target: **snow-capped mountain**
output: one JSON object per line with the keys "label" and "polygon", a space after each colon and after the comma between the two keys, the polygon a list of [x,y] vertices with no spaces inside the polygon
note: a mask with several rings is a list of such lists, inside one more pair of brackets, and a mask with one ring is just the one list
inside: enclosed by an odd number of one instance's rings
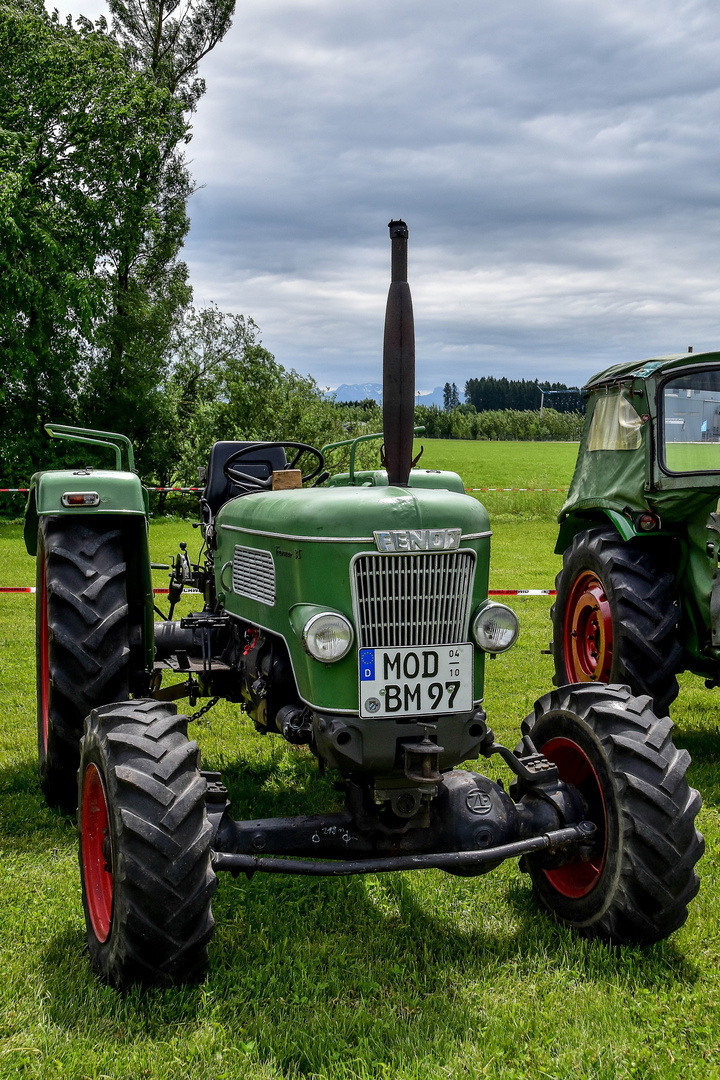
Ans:
{"label": "snow-capped mountain", "polygon": [[[328,397],[335,396],[336,401],[340,402],[359,401],[370,398],[382,404],[382,384],[373,382],[358,384],[341,384],[336,390],[327,392]],[[418,394],[415,403],[423,405],[434,405],[443,406],[443,387],[437,387],[432,391]]]}

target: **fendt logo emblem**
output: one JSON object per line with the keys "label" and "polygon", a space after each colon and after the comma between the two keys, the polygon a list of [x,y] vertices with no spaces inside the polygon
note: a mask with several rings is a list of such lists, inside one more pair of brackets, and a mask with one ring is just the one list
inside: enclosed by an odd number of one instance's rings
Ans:
{"label": "fendt logo emblem", "polygon": [[385,553],[420,551],[436,551],[457,550],[460,544],[461,534],[461,528],[441,529],[399,530],[374,531],[374,538],[378,551]]}

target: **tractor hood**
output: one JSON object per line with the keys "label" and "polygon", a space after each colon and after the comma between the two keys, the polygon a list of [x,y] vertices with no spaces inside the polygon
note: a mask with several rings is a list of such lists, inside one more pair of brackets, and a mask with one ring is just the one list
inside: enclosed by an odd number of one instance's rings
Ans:
{"label": "tractor hood", "polygon": [[348,541],[364,544],[374,544],[374,532],[378,530],[414,530],[460,528],[464,539],[489,532],[489,519],[484,507],[473,497],[444,490],[425,490],[395,487],[339,488],[277,491],[253,494],[231,500],[219,510],[216,523],[219,531],[231,526],[232,531],[315,542]]}
{"label": "tractor hood", "polygon": [[[339,612],[354,624],[352,581],[354,559],[364,554],[431,553],[470,549],[475,553],[471,610],[487,599],[490,540],[489,518],[485,509],[474,497],[444,490],[368,486],[348,488],[272,491],[235,498],[224,505],[216,517],[216,571],[219,594],[229,615],[283,637],[286,643],[301,699],[316,709],[352,713],[358,710],[358,669],[355,649],[339,662],[325,664],[311,658],[304,651],[301,639],[302,625],[310,610]],[[482,698],[484,655],[478,652],[475,664],[475,700]]]}

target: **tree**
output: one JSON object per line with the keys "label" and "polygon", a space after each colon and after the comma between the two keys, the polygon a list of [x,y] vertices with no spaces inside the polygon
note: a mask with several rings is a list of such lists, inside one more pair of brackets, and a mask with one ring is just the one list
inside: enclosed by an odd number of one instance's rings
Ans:
{"label": "tree", "polygon": [[[146,161],[136,177],[136,197],[141,204],[148,199],[153,210],[150,218],[130,212],[125,219],[124,234],[105,270],[108,291],[112,299],[112,312],[98,334],[92,411],[102,404],[102,388],[109,385],[130,394],[138,384],[151,387],[158,382],[169,361],[169,350],[174,329],[191,298],[187,266],[179,256],[190,225],[186,208],[193,186],[180,145],[191,138],[187,120],[180,140],[164,146],[160,158]],[[109,0],[113,33],[132,66],[166,91],[173,106],[188,114],[194,110],[206,87],[198,75],[198,63],[221,41],[230,26],[236,0]],[[148,425],[140,423],[141,434]]]}
{"label": "tree", "polygon": [[113,31],[139,70],[150,72],[157,83],[165,87],[181,102],[186,110],[193,111],[205,90],[205,82],[197,76],[199,61],[221,41],[229,29],[235,6],[234,0],[121,0],[107,0],[113,19]]}
{"label": "tree", "polygon": [[451,408],[452,392],[451,386],[449,382],[445,382],[443,390],[443,409],[445,412],[449,412]]}
{"label": "tree", "polygon": [[27,478],[37,462],[50,463],[65,458],[65,448],[45,441],[41,425],[49,419],[124,430],[144,449],[139,459],[148,466],[154,431],[166,421],[167,404],[161,395],[170,374],[174,332],[191,298],[187,267],[179,256],[189,225],[186,206],[193,184],[181,149],[190,137],[188,117],[205,88],[196,66],[228,30],[234,5],[230,0],[189,0],[185,3],[143,0],[112,4],[114,39],[102,19],[94,26],[82,18],[75,27],[47,14],[40,0],[7,0],[0,9],[0,167],[0,341],[5,359],[0,377],[0,420],[3,430],[21,429],[16,439],[4,439],[3,470],[7,478]]}
{"label": "tree", "polygon": [[95,330],[108,317],[107,269],[115,252],[127,243],[128,223],[139,223],[136,233],[152,219],[158,183],[138,185],[138,178],[149,170],[158,178],[161,163],[187,130],[180,107],[166,88],[131,68],[122,49],[108,36],[103,20],[94,26],[82,18],[75,27],[46,12],[40,0],[28,0],[22,4],[0,6],[0,166],[0,345],[4,357],[0,379],[0,423],[3,433],[4,475],[27,479],[34,463],[52,457],[41,429],[46,420],[82,421],[78,392],[94,366]]}
{"label": "tree", "polygon": [[122,430],[139,445],[138,466],[152,469],[151,447],[158,444],[156,433],[166,425],[167,404],[163,399],[171,368],[172,348],[177,326],[191,298],[187,267],[179,255],[188,226],[185,204],[191,185],[183,162],[171,150],[165,154],[153,179],[147,170],[133,192],[139,206],[150,203],[144,220],[131,210],[121,240],[100,272],[106,287],[107,317],[96,326],[78,407],[81,415],[92,418],[92,426]]}
{"label": "tree", "polygon": [[[154,463],[152,478],[146,469],[145,476],[161,485],[197,482],[197,465],[206,464],[212,443],[218,439],[275,441],[284,438],[319,446],[365,433],[366,425],[361,418],[348,421],[347,411],[327,399],[314,380],[282,367],[259,340],[259,330],[253,320],[238,314],[226,313],[215,305],[199,310],[189,308],[178,328],[174,344],[172,373],[162,392],[167,414],[165,421],[140,448],[140,460]],[[358,452],[358,468],[377,464],[379,443]],[[335,453],[333,468],[348,457]]]}

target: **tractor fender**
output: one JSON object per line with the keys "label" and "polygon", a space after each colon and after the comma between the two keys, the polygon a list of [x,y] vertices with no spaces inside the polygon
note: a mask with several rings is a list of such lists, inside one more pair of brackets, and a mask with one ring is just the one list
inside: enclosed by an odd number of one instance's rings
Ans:
{"label": "tractor fender", "polygon": [[[48,515],[73,517],[98,514],[142,517],[147,519],[149,508],[148,496],[137,474],[111,470],[55,470],[36,473],[32,478],[25,515],[24,538],[28,554],[36,556],[38,523],[40,517]],[[68,505],[68,496],[84,493],[98,501],[85,505]]]}
{"label": "tractor fender", "polygon": [[[136,474],[111,470],[55,470],[37,473],[32,478],[25,514],[24,537],[27,553],[35,558],[37,551],[39,522],[42,517],[67,518],[69,524],[73,518],[95,515],[115,518],[122,529],[127,567],[128,601],[135,610],[134,623],[140,628],[145,665],[151,668],[154,657],[154,632],[153,595],[148,536],[149,501],[147,492]],[[82,493],[98,497],[96,505],[72,505],[64,496]]]}
{"label": "tractor fender", "polygon": [[569,514],[562,519],[555,549],[555,554],[562,554],[570,545],[577,534],[595,527],[606,525],[609,520],[623,541],[628,541],[639,536],[647,538],[648,534],[639,532],[630,518],[616,510],[605,507],[597,507],[593,513]]}

